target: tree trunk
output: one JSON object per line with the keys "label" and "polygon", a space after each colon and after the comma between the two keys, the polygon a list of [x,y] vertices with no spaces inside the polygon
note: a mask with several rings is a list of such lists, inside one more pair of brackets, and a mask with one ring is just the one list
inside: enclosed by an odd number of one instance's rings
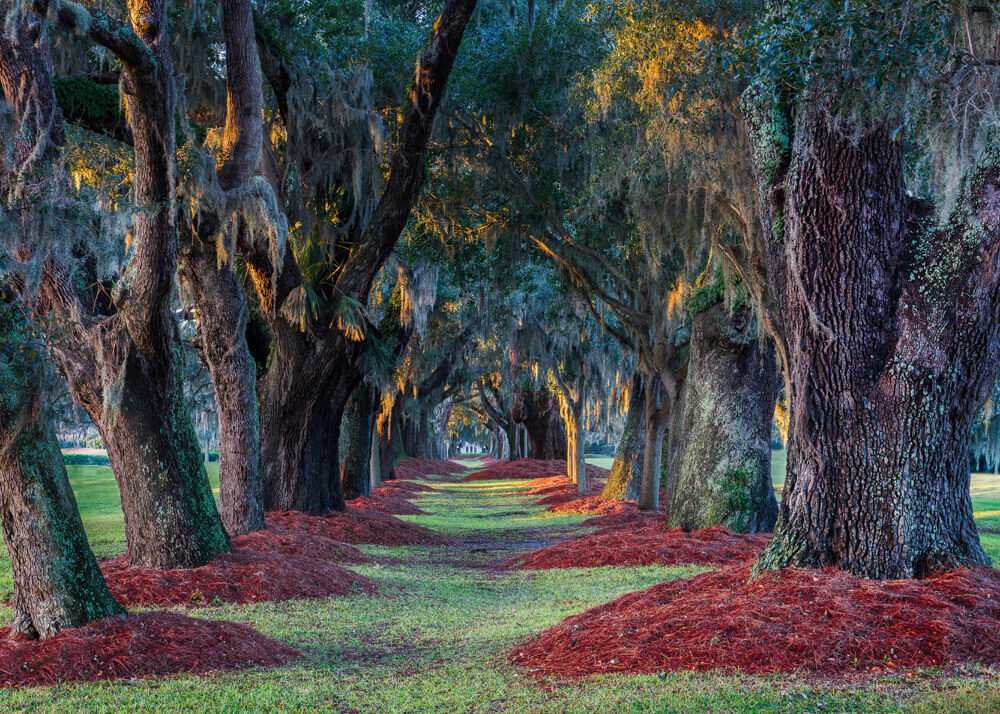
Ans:
{"label": "tree trunk", "polygon": [[[752,119],[751,130],[767,240],[767,254],[787,356],[789,411],[788,471],[776,534],[756,565],[757,569],[796,566],[837,567],[865,577],[882,579],[920,577],[946,566],[989,563],[979,543],[969,492],[968,446],[974,420],[994,385],[1000,353],[996,212],[996,137],[964,180],[960,197],[947,224],[939,228],[927,208],[907,195],[904,188],[904,151],[880,125],[857,131],[842,119],[831,121],[822,108],[803,105],[792,125],[777,111]],[[764,143],[775,134],[767,122],[785,121],[796,137],[788,142]],[[775,148],[784,159],[776,163],[763,156]]]}
{"label": "tree trunk", "polygon": [[638,499],[641,483],[645,448],[645,394],[641,375],[637,372],[632,379],[629,394],[629,404],[624,426],[617,448],[610,475],[601,496],[608,499],[634,501]]}
{"label": "tree trunk", "polygon": [[565,415],[565,424],[567,436],[567,468],[569,480],[577,485],[578,491],[583,496],[586,492],[586,479],[584,446],[582,422],[582,404],[567,402],[564,409]]}
{"label": "tree trunk", "polygon": [[219,266],[214,246],[197,238],[190,223],[183,221],[181,235],[183,262],[179,271],[198,307],[198,319],[202,350],[211,379],[217,407],[219,435],[219,508],[223,523],[231,535],[240,535],[264,529],[263,483],[260,465],[260,439],[256,387],[256,366],[250,355],[246,339],[247,308],[243,291],[231,267],[227,265]]}
{"label": "tree trunk", "polygon": [[770,465],[770,432],[779,384],[773,348],[757,339],[756,321],[747,307],[739,306],[732,315],[724,304],[719,303],[693,316],[689,360],[682,415],[670,428],[680,432],[680,449],[669,509],[670,525],[692,530],[713,526],[724,526],[741,533],[771,532],[776,519],[778,507],[771,482]]}
{"label": "tree trunk", "polygon": [[523,390],[514,390],[512,414],[517,421],[523,424],[527,431],[530,445],[527,458],[547,460],[563,460],[567,458],[567,439],[559,412],[557,401],[548,390],[541,389],[537,391]]}
{"label": "tree trunk", "polygon": [[644,511],[657,511],[660,507],[660,492],[661,466],[663,462],[663,438],[669,419],[669,411],[664,407],[649,407],[651,403],[655,404],[657,400],[647,388],[646,393],[646,447],[643,452],[642,469],[642,482],[639,488],[639,496],[638,507]]}
{"label": "tree trunk", "polygon": [[377,418],[370,433],[370,488],[373,490],[382,486],[381,450],[378,435]]}
{"label": "tree trunk", "polygon": [[125,612],[109,592],[88,543],[45,401],[44,374],[40,355],[20,339],[15,310],[10,305],[1,304],[0,337],[6,359],[0,408],[0,522],[11,565],[14,584],[13,608],[14,614],[13,632],[36,638],[47,638],[64,629],[83,626],[97,619]]}
{"label": "tree trunk", "polygon": [[[64,8],[52,14],[52,21],[102,44],[122,61],[122,89],[127,95],[136,162],[131,192],[136,205],[127,264],[109,299],[106,295],[98,302],[109,312],[97,315],[81,295],[79,284],[54,263],[44,275],[38,298],[40,311],[56,313],[66,328],[49,336],[75,396],[101,431],[121,493],[130,558],[134,564],[164,568],[200,566],[230,547],[216,508],[181,383],[183,353],[170,303],[177,260],[177,237],[175,219],[175,99],[164,3],[154,0],[141,4],[134,0],[128,4],[134,24],[129,28],[103,15],[90,22],[93,10]],[[0,72],[5,95],[21,117],[27,117],[24,100],[32,95],[32,121],[47,117],[53,126],[60,124],[47,69],[51,60],[40,56],[43,43],[24,43],[14,62],[31,62],[12,84],[6,72]],[[59,143],[61,137],[34,134],[32,141]],[[2,64],[9,66],[6,48]]]}
{"label": "tree trunk", "polygon": [[305,335],[287,323],[276,325],[273,363],[266,377],[261,407],[262,427],[262,462],[264,466],[264,504],[268,511],[297,511],[318,515],[346,509],[340,474],[338,451],[341,422],[348,397],[360,381],[360,375],[349,362],[331,363],[326,357],[326,351],[310,345]]}
{"label": "tree trunk", "polygon": [[[260,429],[256,389],[256,370],[246,339],[248,313],[244,292],[228,259],[218,254],[215,239],[222,233],[230,252],[237,243],[231,232],[245,230],[238,220],[222,225],[229,217],[217,214],[218,208],[209,215],[199,215],[192,219],[181,210],[181,260],[179,271],[198,307],[198,320],[203,352],[213,386],[218,412],[219,446],[219,508],[224,525],[232,536],[264,529],[263,483],[260,465]],[[254,37],[250,0],[222,0],[222,26],[226,49],[227,105],[226,128],[217,170],[218,187],[230,194],[246,186],[256,172],[262,149],[262,87]]]}
{"label": "tree trunk", "polygon": [[341,479],[345,498],[348,500],[371,495],[371,466],[370,461],[372,450],[371,442],[375,416],[374,409],[374,390],[367,384],[361,382],[355,390],[348,403],[345,416],[344,433],[344,453]]}

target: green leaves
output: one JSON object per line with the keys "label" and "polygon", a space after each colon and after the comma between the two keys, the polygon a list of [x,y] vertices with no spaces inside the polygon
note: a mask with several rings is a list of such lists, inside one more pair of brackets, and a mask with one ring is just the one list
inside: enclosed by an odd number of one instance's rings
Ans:
{"label": "green leaves", "polygon": [[363,305],[357,300],[348,296],[343,296],[335,312],[335,323],[337,328],[346,335],[348,339],[357,342],[365,341],[368,325],[367,314]]}
{"label": "green leaves", "polygon": [[297,287],[291,291],[281,307],[280,311],[282,316],[291,323],[297,325],[301,331],[305,332],[312,323],[319,319],[321,302],[319,297],[310,285],[304,284]]}

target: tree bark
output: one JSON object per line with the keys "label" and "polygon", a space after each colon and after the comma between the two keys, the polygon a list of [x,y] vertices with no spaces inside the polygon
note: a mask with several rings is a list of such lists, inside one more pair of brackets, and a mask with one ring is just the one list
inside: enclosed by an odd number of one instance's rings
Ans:
{"label": "tree bark", "polygon": [[[248,313],[245,295],[232,267],[230,256],[218,254],[216,238],[222,233],[230,253],[238,242],[232,233],[246,228],[218,213],[219,207],[205,207],[191,219],[181,210],[181,262],[179,271],[198,307],[198,320],[203,352],[212,382],[218,410],[219,434],[219,504],[222,520],[230,535],[240,535],[264,529],[263,482],[260,464],[260,429],[256,388],[256,368],[246,340]],[[226,51],[227,85],[227,113],[223,144],[216,171],[219,189],[230,194],[246,185],[256,173],[262,150],[262,117],[263,97],[250,0],[222,0],[222,27]]]}
{"label": "tree bark", "polygon": [[546,388],[535,391],[524,389],[514,389],[513,395],[512,415],[516,421],[523,424],[527,431],[530,445],[527,458],[547,460],[565,460],[567,456],[567,439],[559,412],[557,401]]}
{"label": "tree bark", "polygon": [[16,308],[8,304],[0,304],[0,342],[5,356],[0,413],[0,520],[14,580],[14,633],[44,639],[64,629],[78,627],[110,615],[124,614],[124,610],[110,594],[88,543],[45,399],[44,372],[39,352],[29,345],[19,327]]}
{"label": "tree bark", "polygon": [[345,511],[346,507],[340,476],[338,446],[342,417],[349,396],[361,380],[360,372],[350,363],[333,363],[327,358],[336,352],[321,341],[318,346],[291,324],[275,321],[273,328],[275,338],[273,363],[266,376],[261,408],[265,510],[296,511],[320,515],[333,511]]}
{"label": "tree bark", "polygon": [[263,484],[260,465],[260,444],[256,384],[256,366],[249,352],[246,339],[248,312],[243,291],[231,267],[227,265],[219,266],[214,246],[196,237],[189,221],[181,221],[182,266],[179,272],[198,308],[198,322],[202,353],[211,378],[218,414],[219,444],[219,508],[223,524],[231,535],[240,535],[264,529]]}
{"label": "tree bark", "polygon": [[776,534],[757,564],[757,570],[791,565],[841,568],[861,576],[882,579],[920,577],[946,566],[989,563],[979,543],[969,492],[968,446],[974,419],[994,385],[1000,355],[998,265],[997,194],[998,152],[995,134],[962,185],[960,199],[946,225],[937,227],[927,207],[905,194],[903,148],[883,126],[860,127],[827,115],[819,102],[801,102],[793,119],[787,106],[748,112],[769,264],[786,355],[789,410],[788,471]]}
{"label": "tree bark", "polygon": [[370,461],[372,450],[371,441],[375,418],[374,406],[375,396],[373,388],[363,382],[355,390],[348,402],[344,432],[344,453],[341,477],[345,499],[349,500],[371,495],[371,466]]}
{"label": "tree bark", "polygon": [[[94,9],[78,12],[62,4],[48,14],[48,2],[35,2],[32,7],[41,17],[47,14],[61,27],[86,35],[112,52],[122,63],[122,83],[129,100],[129,117],[135,152],[135,169],[132,191],[136,206],[127,265],[106,306],[109,312],[96,315],[62,265],[49,264],[38,297],[38,311],[53,312],[70,327],[49,337],[76,399],[88,412],[104,439],[121,493],[130,558],[134,564],[164,568],[200,566],[230,547],[219,517],[181,385],[183,352],[170,302],[177,257],[174,193],[175,158],[174,121],[175,101],[164,4],[160,0],[129,3],[131,26],[126,26]],[[11,83],[6,72],[0,72],[6,97],[23,118],[26,98],[34,97],[32,120],[47,112],[49,127],[60,123],[41,44],[23,44],[14,63],[33,57]],[[58,146],[62,138],[39,131],[32,139]]]}
{"label": "tree bark", "polygon": [[662,476],[661,470],[663,453],[664,437],[669,422],[670,406],[669,401],[662,398],[658,380],[654,375],[647,375],[645,382],[645,449],[643,455],[643,466],[639,497],[637,504],[639,509],[656,511],[659,507],[659,494]]}
{"label": "tree bark", "polygon": [[671,428],[680,432],[680,446],[675,481],[668,510],[671,526],[692,530],[714,526],[724,526],[741,533],[771,532],[778,510],[770,475],[770,435],[774,409],[780,385],[773,348],[757,338],[756,322],[747,306],[738,306],[732,314],[724,304],[717,303],[692,317],[689,365],[686,381],[682,416]]}
{"label": "tree bark", "polygon": [[616,450],[615,457],[608,480],[602,492],[602,497],[607,499],[637,501],[642,480],[642,470],[644,461],[645,429],[645,394],[641,375],[636,372],[631,381],[629,395],[629,404],[622,433]]}

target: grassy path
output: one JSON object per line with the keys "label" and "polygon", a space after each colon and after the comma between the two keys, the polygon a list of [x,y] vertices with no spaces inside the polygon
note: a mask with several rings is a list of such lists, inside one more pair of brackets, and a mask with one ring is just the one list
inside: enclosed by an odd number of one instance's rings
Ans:
{"label": "grassy path", "polygon": [[[611,675],[570,682],[543,681],[506,663],[507,654],[517,643],[569,615],[668,578],[692,575],[698,569],[658,567],[509,572],[496,568],[505,558],[579,531],[580,517],[556,516],[531,505],[523,483],[434,481],[434,493],[418,494],[416,503],[429,514],[406,519],[451,535],[453,542],[444,547],[362,547],[383,561],[378,565],[353,568],[380,583],[380,593],[327,600],[229,606],[189,611],[193,616],[242,621],[305,652],[303,660],[284,668],[195,677],[92,684],[68,684],[52,688],[0,692],[0,711],[198,711],[466,712],[883,711],[995,711],[1000,705],[997,683],[983,671],[954,681],[929,673],[906,679],[896,676],[862,686],[809,684],[796,677],[755,678],[718,674]],[[118,526],[104,509],[93,527],[103,555],[121,549]]]}

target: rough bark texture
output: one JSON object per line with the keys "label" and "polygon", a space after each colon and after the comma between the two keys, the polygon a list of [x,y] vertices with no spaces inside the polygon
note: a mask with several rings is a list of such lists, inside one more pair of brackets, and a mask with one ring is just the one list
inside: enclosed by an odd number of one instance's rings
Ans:
{"label": "rough bark texture", "polygon": [[513,396],[512,416],[519,423],[523,424],[528,433],[530,446],[527,458],[550,460],[567,458],[567,444],[565,431],[559,412],[558,402],[548,390],[542,389],[535,391],[524,389],[514,389]]}
{"label": "rough bark texture", "polygon": [[658,382],[655,377],[647,376],[645,382],[645,448],[643,454],[642,477],[637,505],[642,510],[659,510],[659,494],[662,477],[662,469],[665,433],[670,419],[670,404],[664,402]]}
{"label": "rough bark texture", "polygon": [[905,194],[903,149],[883,126],[860,131],[828,119],[821,107],[803,102],[793,118],[788,107],[751,108],[749,125],[767,240],[767,254],[787,363],[789,418],[788,467],[778,529],[756,567],[833,566],[873,579],[922,576],[943,566],[989,562],[979,543],[969,492],[968,446],[974,420],[994,384],[1000,350],[998,280],[998,149],[995,135],[963,183],[961,196],[947,224],[938,228],[925,207]]}
{"label": "rough bark texture", "polygon": [[13,576],[14,632],[34,638],[47,638],[66,628],[79,627],[98,619],[125,612],[109,592],[88,543],[45,401],[44,374],[40,354],[23,340],[14,319],[16,312],[10,305],[0,303],[0,345],[5,357],[4,373],[0,383],[0,520]]}
{"label": "rough bark texture", "polygon": [[[137,207],[131,237],[129,258],[123,275],[96,315],[93,308],[99,301],[83,296],[65,266],[49,264],[38,298],[38,310],[55,312],[68,328],[49,338],[76,400],[85,408],[104,439],[121,493],[130,558],[135,564],[168,568],[201,565],[230,546],[219,517],[180,382],[182,354],[177,326],[169,305],[177,256],[174,196],[174,92],[163,2],[130,2],[130,27],[116,21],[96,10],[76,11],[62,4],[53,6],[49,17],[63,28],[81,33],[110,50],[122,63],[122,82],[128,101],[135,156],[133,194]],[[32,97],[32,121],[38,122],[38,109],[48,111],[51,126],[59,124],[45,59],[38,58],[44,45],[20,46],[17,61],[36,56],[16,74],[17,85],[4,72],[2,88],[16,108]],[[60,137],[37,133],[33,140],[59,144]],[[40,16],[47,15],[49,3],[39,2],[32,6]]]}
{"label": "rough bark texture", "polygon": [[774,408],[780,386],[773,348],[757,339],[756,321],[747,307],[737,307],[732,314],[721,302],[693,316],[688,367],[682,416],[670,429],[680,431],[680,445],[669,509],[670,525],[692,530],[715,526],[724,526],[741,533],[771,532],[778,510],[770,475],[770,434]]}
{"label": "rough bark texture", "polygon": [[266,376],[261,408],[265,509],[270,510],[295,510],[319,515],[333,510],[344,511],[346,507],[340,476],[338,446],[342,415],[349,396],[361,380],[360,374],[351,364],[334,364],[324,359],[326,342],[321,342],[319,350],[295,327],[287,323],[282,324],[280,316],[271,326],[275,337],[272,365]]}
{"label": "rough bark texture", "polygon": [[634,501],[638,499],[642,477],[642,466],[644,461],[645,429],[645,397],[641,374],[636,373],[632,379],[629,394],[629,404],[622,433],[620,437],[610,475],[601,496],[609,499]]}
{"label": "rough bark texture", "polygon": [[375,424],[375,390],[370,386],[362,382],[355,390],[347,404],[342,442],[344,451],[341,474],[342,486],[347,500],[370,495],[372,490],[370,461],[372,450],[372,435]]}
{"label": "rough bark texture", "polygon": [[[198,308],[199,334],[205,361],[211,378],[218,411],[219,433],[219,505],[223,523],[232,536],[264,529],[263,484],[260,462],[260,430],[256,389],[256,368],[246,341],[248,313],[245,295],[227,256],[218,255],[217,238],[223,232],[230,254],[236,241],[233,231],[245,230],[205,206],[189,220],[184,209],[181,213],[181,263],[179,272]],[[262,116],[263,96],[249,0],[222,0],[222,27],[226,50],[227,84],[227,116],[222,149],[217,164],[218,187],[227,193],[240,189],[255,175],[262,151]]]}

